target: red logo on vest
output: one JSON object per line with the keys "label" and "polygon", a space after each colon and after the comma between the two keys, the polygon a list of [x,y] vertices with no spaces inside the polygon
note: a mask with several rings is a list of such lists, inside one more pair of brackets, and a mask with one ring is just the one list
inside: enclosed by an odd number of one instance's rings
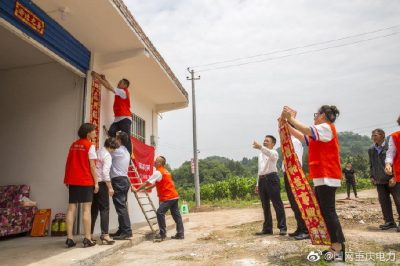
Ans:
{"label": "red logo on vest", "polygon": [[92,144],[88,139],[79,139],[72,144],[70,148],[67,160],[65,171],[64,183],[69,185],[90,186],[94,186],[94,181],[90,170],[89,159],[89,150]]}

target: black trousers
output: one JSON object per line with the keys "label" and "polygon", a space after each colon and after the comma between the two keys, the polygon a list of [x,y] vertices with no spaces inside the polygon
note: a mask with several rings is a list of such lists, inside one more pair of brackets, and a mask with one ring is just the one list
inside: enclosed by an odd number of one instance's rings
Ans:
{"label": "black trousers", "polygon": [[304,221],[302,218],[300,210],[296,202],[289,183],[287,174],[285,172],[284,174],[285,190],[286,190],[289,202],[290,202],[291,208],[293,210],[297,225],[297,227],[296,231],[304,233],[308,233],[308,230]]}
{"label": "black trousers", "polygon": [[378,184],[376,185],[377,189],[379,202],[381,206],[382,211],[384,218],[385,223],[388,222],[394,222],[394,220],[392,208],[392,202],[390,196],[391,195],[392,195],[394,202],[396,206],[397,212],[400,219],[400,184],[398,183],[393,187],[389,187],[389,185],[387,184]]}
{"label": "black trousers", "polygon": [[272,218],[271,211],[270,202],[271,200],[274,207],[277,219],[277,228],[283,230],[287,230],[285,212],[283,203],[280,194],[280,185],[279,178],[277,173],[273,173],[263,176],[259,176],[259,182],[258,184],[259,194],[262,204],[264,214],[264,218],[263,231],[267,232],[272,231]]}
{"label": "black trousers", "polygon": [[174,199],[172,200],[168,200],[160,203],[156,213],[160,232],[161,235],[166,235],[166,227],[165,214],[169,209],[176,224],[176,233],[180,235],[184,235],[184,228],[182,218],[179,209],[178,203],[178,199]]}
{"label": "black trousers", "polygon": [[331,238],[331,243],[344,243],[345,241],[344,235],[342,229],[338,216],[336,212],[335,201],[335,194],[337,189],[336,187],[332,187],[325,185],[320,186],[316,186],[315,191],[316,197],[321,209],[321,213],[324,219],[329,233]]}
{"label": "black trousers", "polygon": [[350,197],[350,192],[352,186],[354,194],[356,196],[357,196],[356,185],[356,183],[354,179],[347,179],[346,182],[347,192],[347,196]]}
{"label": "black trousers", "polygon": [[109,205],[110,201],[109,199],[108,188],[105,182],[99,182],[99,189],[98,193],[93,195],[93,201],[91,207],[91,233],[93,234],[94,229],[98,214],[100,211],[100,223],[101,233],[102,235],[110,233],[109,232]]}
{"label": "black trousers", "polygon": [[116,137],[116,133],[119,131],[122,131],[128,134],[129,138],[128,148],[127,146],[127,148],[130,154],[132,153],[132,146],[130,140],[131,132],[132,122],[130,119],[126,118],[120,121],[116,122],[114,122],[110,127],[108,133],[108,135],[112,137]]}
{"label": "black trousers", "polygon": [[119,177],[115,177],[111,179],[112,185],[114,192],[112,199],[118,216],[118,220],[119,226],[118,230],[123,234],[132,234],[131,224],[128,211],[127,201],[127,197],[130,187],[130,183],[127,176],[121,176]]}

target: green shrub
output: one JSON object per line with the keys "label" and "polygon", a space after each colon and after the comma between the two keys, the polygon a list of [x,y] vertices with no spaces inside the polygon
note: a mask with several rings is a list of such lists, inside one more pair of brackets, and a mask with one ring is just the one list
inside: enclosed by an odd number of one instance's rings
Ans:
{"label": "green shrub", "polygon": [[[227,200],[243,200],[247,201],[257,199],[258,195],[254,191],[257,181],[255,177],[248,177],[232,176],[222,181],[219,181],[211,183],[201,184],[201,200],[212,202],[214,201]],[[178,189],[178,191],[182,200],[189,201],[191,202],[195,200],[195,193],[193,187],[183,187]],[[372,188],[374,187],[371,183],[369,179],[365,178],[357,178],[357,189],[359,190]],[[286,194],[285,189],[283,177],[281,177],[280,180],[281,191],[283,196]],[[342,192],[346,191],[346,184],[344,178],[342,181],[342,186],[338,190],[338,192]],[[313,182],[310,182],[311,187]]]}

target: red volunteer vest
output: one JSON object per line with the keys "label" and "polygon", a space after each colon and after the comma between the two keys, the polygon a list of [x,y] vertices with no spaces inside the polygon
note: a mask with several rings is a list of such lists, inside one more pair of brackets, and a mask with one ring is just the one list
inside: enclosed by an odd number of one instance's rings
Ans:
{"label": "red volunteer vest", "polygon": [[175,188],[174,182],[173,181],[172,176],[168,171],[168,170],[163,167],[159,167],[157,170],[162,174],[162,180],[158,182],[156,182],[156,187],[160,203],[161,202],[162,202],[173,199],[179,198],[179,195]]}
{"label": "red volunteer vest", "polygon": [[329,124],[331,128],[333,136],[332,140],[328,142],[317,141],[310,138],[309,141],[309,162],[310,178],[319,178],[328,177],[338,179],[342,179],[342,174],[340,162],[339,151],[339,147],[338,138],[335,126],[333,124]]}
{"label": "red volunteer vest", "polygon": [[65,170],[64,184],[72,185],[87,186],[94,186],[94,181],[90,170],[89,157],[88,153],[91,146],[92,142],[87,139],[79,139],[73,143],[70,147]]}
{"label": "red volunteer vest", "polygon": [[125,91],[127,97],[124,99],[117,95],[115,95],[114,103],[113,105],[114,115],[117,116],[130,116],[132,115],[130,109],[130,96],[128,88],[124,88],[126,89],[121,89]]}
{"label": "red volunteer vest", "polygon": [[400,131],[398,131],[396,132],[391,134],[392,139],[394,144],[396,148],[396,153],[394,157],[393,164],[393,173],[396,179],[396,182],[400,182]]}

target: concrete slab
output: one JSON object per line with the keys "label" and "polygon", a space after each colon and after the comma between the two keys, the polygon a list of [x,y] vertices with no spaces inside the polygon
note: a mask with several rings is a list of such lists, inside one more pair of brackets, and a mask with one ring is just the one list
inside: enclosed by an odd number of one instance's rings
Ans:
{"label": "concrete slab", "polygon": [[[98,245],[88,248],[83,248],[83,237],[78,235],[75,239],[77,246],[69,249],[65,247],[65,243],[66,237],[19,237],[2,240],[0,242],[0,265],[8,266],[31,265],[29,266],[80,265],[95,265],[99,260],[116,252],[119,250],[139,244],[147,239],[151,240],[152,234],[147,224],[133,225],[133,237],[129,240],[118,241],[113,245]],[[171,217],[167,217],[167,226],[169,230],[173,229],[175,225]],[[184,222],[187,222],[190,218],[183,216]]]}

